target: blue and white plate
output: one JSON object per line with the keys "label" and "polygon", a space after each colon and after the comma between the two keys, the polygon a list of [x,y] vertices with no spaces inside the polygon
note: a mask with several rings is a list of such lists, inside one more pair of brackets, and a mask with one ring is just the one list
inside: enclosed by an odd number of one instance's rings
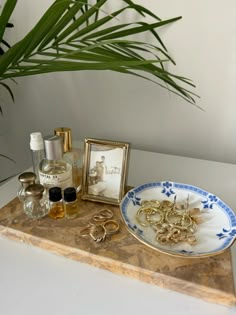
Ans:
{"label": "blue and white plate", "polygon": [[[236,238],[236,215],[223,201],[213,194],[191,185],[166,181],[164,182],[158,182],[143,184],[129,191],[122,200],[120,207],[122,216],[129,231],[141,242],[157,250],[171,255],[191,258],[198,257],[206,257],[219,254],[232,245]],[[194,233],[198,242],[194,245],[182,242],[172,246],[159,244],[155,239],[155,233],[151,227],[143,227],[136,221],[136,214],[141,205],[142,200],[151,200],[153,199],[174,201],[175,194],[177,197],[177,202],[184,205],[189,195],[189,208],[200,208],[201,212],[202,223],[198,225],[198,230]]]}

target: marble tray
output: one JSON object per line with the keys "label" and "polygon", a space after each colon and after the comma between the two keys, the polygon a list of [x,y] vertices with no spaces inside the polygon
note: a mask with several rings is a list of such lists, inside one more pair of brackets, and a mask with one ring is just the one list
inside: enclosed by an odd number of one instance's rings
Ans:
{"label": "marble tray", "polygon": [[[92,202],[79,200],[80,213],[77,219],[73,220],[59,219],[61,220],[54,220],[48,217],[35,221],[27,218],[23,211],[22,206],[16,197],[7,205],[0,210],[0,235],[36,246],[40,247],[56,254],[60,255],[123,275],[136,278],[143,281],[180,292],[206,300],[210,302],[228,305],[233,305],[236,301],[232,271],[231,252],[227,250],[219,255],[206,258],[186,259],[188,258],[170,257],[163,253],[156,251],[141,243],[129,233],[120,215],[120,209],[116,206],[110,206]],[[119,233],[109,236],[104,242],[98,243],[88,239],[80,238],[79,231],[96,212],[105,207],[113,210],[115,219],[119,221],[120,225]]]}

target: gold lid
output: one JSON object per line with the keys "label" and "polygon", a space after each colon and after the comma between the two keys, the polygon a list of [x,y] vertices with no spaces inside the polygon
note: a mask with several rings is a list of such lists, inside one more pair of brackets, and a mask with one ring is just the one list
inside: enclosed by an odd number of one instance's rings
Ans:
{"label": "gold lid", "polygon": [[38,198],[42,198],[44,190],[44,186],[40,184],[31,184],[33,185],[29,185],[25,190],[25,193],[27,197],[32,197],[38,199]]}
{"label": "gold lid", "polygon": [[18,180],[22,183],[28,183],[32,182],[33,183],[36,179],[36,174],[32,172],[25,172],[21,174],[20,174],[18,178]]}
{"label": "gold lid", "polygon": [[71,133],[71,129],[66,127],[58,127],[60,128],[55,128],[54,131],[55,135],[60,136],[63,138],[63,151],[64,153],[70,151],[71,151],[72,147],[72,140]]}

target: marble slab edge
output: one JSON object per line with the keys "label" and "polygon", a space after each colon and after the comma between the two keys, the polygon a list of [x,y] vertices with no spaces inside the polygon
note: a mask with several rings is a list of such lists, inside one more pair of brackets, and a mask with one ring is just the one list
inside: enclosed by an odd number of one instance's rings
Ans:
{"label": "marble slab edge", "polygon": [[93,254],[83,250],[61,244],[29,234],[4,226],[0,226],[0,235],[8,238],[14,240],[39,247],[55,254],[97,267],[119,274],[137,279],[153,285],[157,285],[160,287],[173,290],[182,293],[195,297],[200,298],[212,303],[221,304],[228,306],[233,306],[236,302],[236,296],[232,294],[215,289],[193,283],[185,280],[179,279],[173,277],[148,270],[135,266],[105,257]]}

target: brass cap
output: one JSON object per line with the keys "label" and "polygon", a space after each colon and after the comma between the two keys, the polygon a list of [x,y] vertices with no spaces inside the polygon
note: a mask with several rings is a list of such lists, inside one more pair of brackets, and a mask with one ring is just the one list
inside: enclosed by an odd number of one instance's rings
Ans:
{"label": "brass cap", "polygon": [[27,197],[36,197],[41,198],[43,194],[44,190],[44,186],[40,184],[31,184],[33,185],[29,185],[25,190],[25,193]]}
{"label": "brass cap", "polygon": [[33,182],[31,183],[35,182],[36,178],[36,174],[32,172],[25,172],[21,174],[20,174],[18,178],[18,180],[22,183],[28,183]]}
{"label": "brass cap", "polygon": [[66,127],[58,127],[60,128],[55,128],[54,131],[55,135],[60,136],[63,138],[63,151],[64,153],[70,151],[71,151],[72,147],[72,140],[71,133],[71,129]]}

